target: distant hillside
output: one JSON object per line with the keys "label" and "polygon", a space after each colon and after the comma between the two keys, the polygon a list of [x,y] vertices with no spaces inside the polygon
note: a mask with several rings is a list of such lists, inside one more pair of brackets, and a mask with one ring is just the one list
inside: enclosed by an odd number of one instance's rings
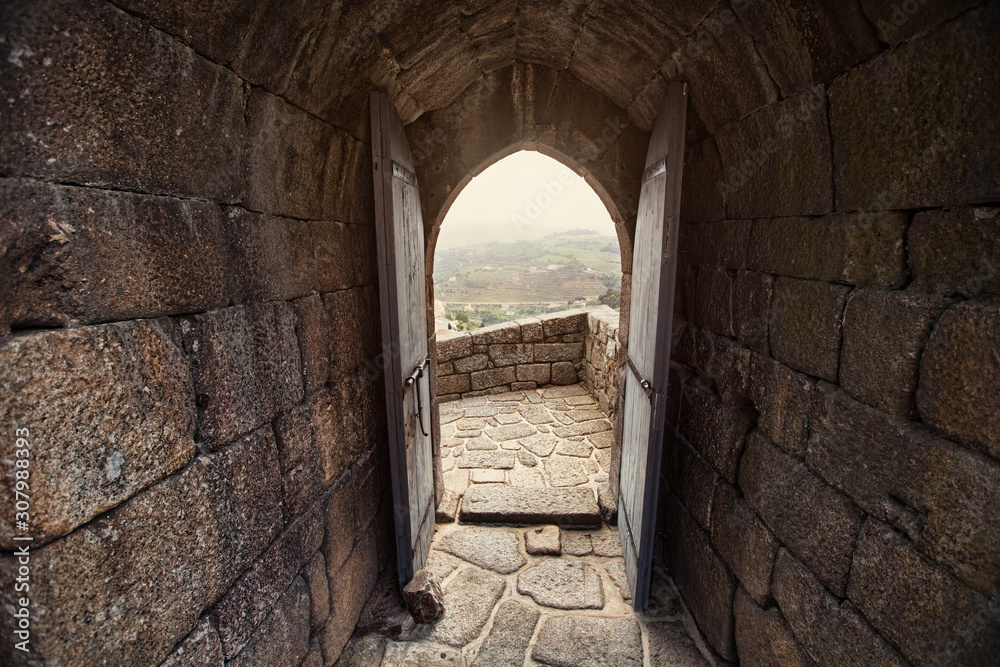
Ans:
{"label": "distant hillside", "polygon": [[437,252],[434,275],[436,298],[447,304],[562,304],[581,297],[590,301],[596,299],[610,287],[619,289],[621,280],[621,259],[617,238],[586,230],[573,230],[554,234],[539,240],[471,245]]}

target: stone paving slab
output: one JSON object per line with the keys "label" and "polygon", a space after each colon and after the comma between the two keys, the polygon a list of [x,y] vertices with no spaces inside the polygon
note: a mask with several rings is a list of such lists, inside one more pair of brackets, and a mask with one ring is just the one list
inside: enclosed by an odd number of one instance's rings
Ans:
{"label": "stone paving slab", "polygon": [[520,573],[517,579],[517,592],[530,596],[537,604],[556,609],[602,609],[605,605],[604,589],[599,573],[588,564],[578,560],[557,559],[544,560]]}
{"label": "stone paving slab", "polygon": [[681,621],[664,621],[655,623],[650,623],[646,626],[649,646],[649,661],[651,665],[658,665],[682,667],[710,667],[710,663],[703,657]]}
{"label": "stone paving slab", "polygon": [[390,641],[386,647],[380,667],[466,667],[467,663],[462,653],[454,648],[433,643],[397,642]]}
{"label": "stone paving slab", "polygon": [[513,665],[523,665],[526,652],[541,614],[514,600],[506,600],[500,604],[491,630],[471,667],[509,667]]}
{"label": "stone paving slab", "polygon": [[464,495],[460,512],[460,522],[476,522],[526,524],[551,523],[568,526],[599,527],[601,522],[599,509],[592,490],[587,488],[552,489],[548,488],[472,487]]}
{"label": "stone paving slab", "polygon": [[444,587],[445,603],[445,614],[436,624],[432,639],[457,647],[463,647],[479,636],[493,609],[506,587],[504,579],[498,575],[489,573],[472,566],[463,566]]}
{"label": "stone paving slab", "polygon": [[446,536],[437,543],[437,548],[478,566],[503,574],[509,574],[517,571],[525,565],[526,561],[518,550],[519,539],[516,534],[508,530],[480,528],[463,528]]}
{"label": "stone paving slab", "polygon": [[511,451],[467,451],[460,459],[458,464],[460,468],[480,468],[509,469],[514,467],[515,453]]}
{"label": "stone paving slab", "polygon": [[570,616],[548,618],[544,621],[532,653],[532,658],[552,667],[642,667],[644,659],[640,626],[638,622],[631,618],[570,617]]}

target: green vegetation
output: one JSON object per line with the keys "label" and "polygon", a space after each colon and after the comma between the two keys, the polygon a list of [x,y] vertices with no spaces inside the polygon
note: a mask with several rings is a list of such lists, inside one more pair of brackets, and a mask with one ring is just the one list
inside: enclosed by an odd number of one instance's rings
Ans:
{"label": "green vegetation", "polygon": [[[578,229],[551,235],[540,240],[471,245],[438,252],[435,259],[435,298],[447,304],[447,318],[467,327],[491,324],[563,309],[580,299],[594,305],[610,290],[621,290],[621,260],[617,239],[588,230]],[[455,317],[461,311],[470,321],[465,323]]]}

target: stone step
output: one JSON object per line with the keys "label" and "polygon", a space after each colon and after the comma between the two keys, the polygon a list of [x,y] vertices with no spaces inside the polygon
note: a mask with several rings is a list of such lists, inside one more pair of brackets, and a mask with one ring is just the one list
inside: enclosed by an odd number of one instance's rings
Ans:
{"label": "stone step", "polygon": [[549,524],[578,527],[599,527],[601,523],[599,508],[593,491],[589,488],[555,488],[471,487],[465,492],[459,518],[461,523],[496,523],[521,525],[538,524]]}

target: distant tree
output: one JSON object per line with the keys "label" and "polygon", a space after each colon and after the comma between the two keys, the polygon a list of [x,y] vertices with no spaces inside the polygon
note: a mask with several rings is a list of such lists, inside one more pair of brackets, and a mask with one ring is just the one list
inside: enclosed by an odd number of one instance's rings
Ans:
{"label": "distant tree", "polygon": [[469,324],[469,317],[465,312],[459,311],[457,314],[455,319],[460,323],[467,325]]}
{"label": "distant tree", "polygon": [[604,294],[599,297],[598,301],[602,304],[607,305],[616,310],[619,308],[620,302],[620,290],[609,288]]}

